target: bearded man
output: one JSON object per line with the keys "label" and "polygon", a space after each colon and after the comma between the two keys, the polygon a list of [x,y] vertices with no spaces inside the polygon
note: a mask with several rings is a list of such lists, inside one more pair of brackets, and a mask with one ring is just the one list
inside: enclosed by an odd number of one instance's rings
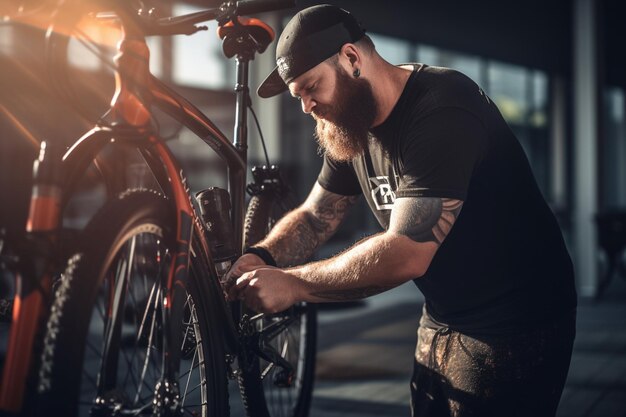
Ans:
{"label": "bearded man", "polygon": [[[324,152],[324,163],[317,181],[304,204],[279,221],[267,238],[245,252],[229,272],[229,297],[242,299],[251,309],[270,313],[284,310],[296,302],[325,302],[351,300],[377,294],[413,279],[426,298],[418,331],[411,390],[412,416],[554,416],[569,367],[575,331],[576,295],[572,265],[555,218],[541,195],[523,151],[492,100],[471,80],[455,70],[418,64],[395,66],[383,60],[353,15],[335,6],[321,5],[302,10],[291,19],[277,42],[277,67],[257,90],[262,98],[288,91],[301,102],[302,110],[316,119],[316,136]],[[335,257],[312,263],[304,263],[335,231],[359,196],[363,195],[385,231],[366,238]]]}

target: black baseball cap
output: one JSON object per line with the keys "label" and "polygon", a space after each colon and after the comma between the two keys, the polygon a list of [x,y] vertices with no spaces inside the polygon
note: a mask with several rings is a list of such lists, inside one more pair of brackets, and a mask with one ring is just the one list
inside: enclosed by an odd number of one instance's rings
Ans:
{"label": "black baseball cap", "polygon": [[277,43],[276,54],[276,67],[258,88],[257,92],[260,97],[267,98],[274,96],[287,90],[287,85],[294,79],[338,52],[344,44],[356,42],[365,35],[365,31],[353,15],[343,9],[333,5],[324,4],[310,7],[299,12],[290,20],[281,34]]}

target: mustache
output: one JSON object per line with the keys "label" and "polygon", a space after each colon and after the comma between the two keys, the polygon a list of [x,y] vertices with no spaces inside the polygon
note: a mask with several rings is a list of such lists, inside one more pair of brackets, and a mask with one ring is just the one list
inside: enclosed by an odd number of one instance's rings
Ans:
{"label": "mustache", "polygon": [[311,115],[315,121],[327,121],[328,119],[326,117],[328,113],[327,111],[323,111],[313,110],[311,113]]}
{"label": "mustache", "polygon": [[330,105],[317,104],[313,109],[310,114],[316,121],[320,120],[329,121],[333,121],[331,115],[335,113],[341,112],[341,109],[336,108]]}

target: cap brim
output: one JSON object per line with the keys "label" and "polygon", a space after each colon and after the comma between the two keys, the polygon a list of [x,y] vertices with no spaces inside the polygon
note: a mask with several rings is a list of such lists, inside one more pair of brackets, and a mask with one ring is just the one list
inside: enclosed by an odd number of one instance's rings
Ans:
{"label": "cap brim", "polygon": [[257,94],[262,98],[267,98],[272,97],[281,93],[288,90],[287,86],[281,77],[278,72],[278,67],[275,67],[274,69],[268,76],[261,84],[257,90]]}

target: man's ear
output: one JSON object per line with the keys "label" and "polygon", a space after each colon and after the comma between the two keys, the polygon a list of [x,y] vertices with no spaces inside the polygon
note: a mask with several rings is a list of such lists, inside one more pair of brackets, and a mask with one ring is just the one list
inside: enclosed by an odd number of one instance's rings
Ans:
{"label": "man's ear", "polygon": [[360,52],[354,44],[350,43],[347,43],[342,46],[340,53],[341,55],[346,58],[350,65],[350,73],[356,68],[360,67],[361,61],[361,56]]}

